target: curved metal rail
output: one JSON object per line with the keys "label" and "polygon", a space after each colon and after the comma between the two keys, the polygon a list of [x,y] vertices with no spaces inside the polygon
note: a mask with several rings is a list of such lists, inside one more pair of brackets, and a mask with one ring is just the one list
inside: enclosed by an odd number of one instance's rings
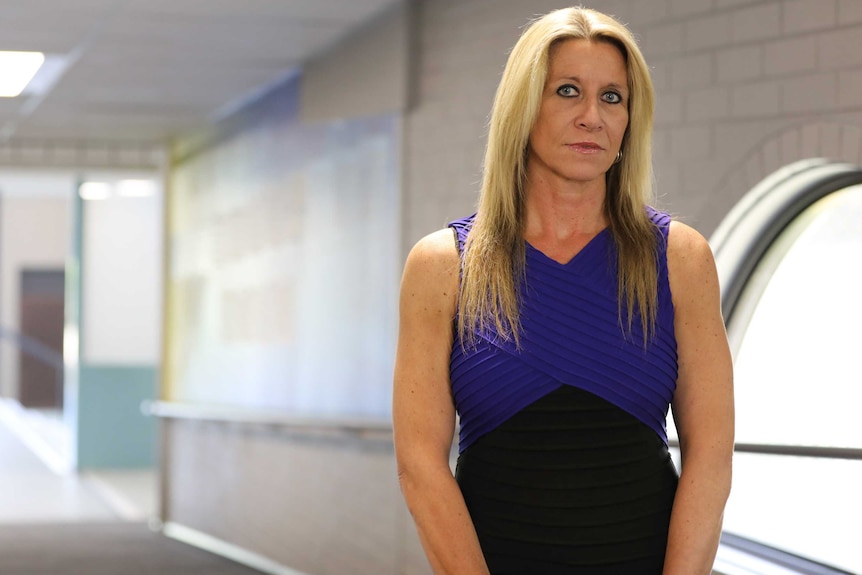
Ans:
{"label": "curved metal rail", "polygon": [[730,211],[710,238],[710,243],[714,251],[722,290],[722,307],[726,323],[730,323],[738,301],[747,281],[769,248],[787,226],[804,211],[823,197],[846,188],[862,183],[862,167],[850,164],[830,162],[824,159],[811,159],[796,162],[778,170],[759,183]]}
{"label": "curved metal rail", "polygon": [[[831,194],[862,183],[862,167],[850,164],[831,162],[825,159],[810,159],[797,162],[780,169],[760,182],[729,212],[710,239],[716,259],[722,293],[721,301],[725,322],[730,327],[745,287],[765,255],[787,226],[817,201]],[[729,571],[716,570],[721,573],[738,573],[740,564],[747,564],[751,558],[784,568],[783,572],[815,575],[844,574],[848,572],[828,566],[728,533],[723,533],[720,553],[732,558],[733,569]],[[734,452],[781,456],[792,456],[846,460],[862,460],[862,449],[817,446],[736,443]],[[679,441],[672,441],[672,447],[679,447]]]}
{"label": "curved metal rail", "polygon": [[9,340],[24,353],[45,364],[53,368],[55,373],[55,398],[58,405],[62,405],[64,392],[63,386],[64,376],[64,366],[63,355],[40,341],[34,338],[13,330],[8,329],[0,326],[0,339],[4,339]]}

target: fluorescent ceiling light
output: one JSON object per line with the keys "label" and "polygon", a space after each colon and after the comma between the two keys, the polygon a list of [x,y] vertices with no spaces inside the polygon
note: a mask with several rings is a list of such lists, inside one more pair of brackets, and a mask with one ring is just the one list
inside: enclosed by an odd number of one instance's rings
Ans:
{"label": "fluorescent ceiling light", "polygon": [[117,191],[119,196],[128,197],[146,197],[154,195],[156,190],[155,182],[151,180],[140,180],[129,179],[125,180],[121,180],[117,186]]}
{"label": "fluorescent ceiling light", "polygon": [[84,182],[79,188],[79,196],[84,200],[100,200],[109,198],[111,195],[111,187],[108,183],[102,182]]}
{"label": "fluorescent ceiling light", "polygon": [[26,52],[0,51],[0,97],[16,97],[21,93],[39,69],[46,58],[42,52]]}

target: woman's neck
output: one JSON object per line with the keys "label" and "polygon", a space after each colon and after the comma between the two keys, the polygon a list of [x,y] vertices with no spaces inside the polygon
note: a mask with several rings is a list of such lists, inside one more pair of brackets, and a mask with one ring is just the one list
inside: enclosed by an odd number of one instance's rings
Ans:
{"label": "woman's neck", "polygon": [[573,237],[593,236],[608,225],[604,209],[605,193],[604,181],[599,185],[580,185],[576,182],[566,186],[551,186],[544,182],[528,182],[525,204],[524,234],[526,239],[541,238],[547,241],[565,241]]}

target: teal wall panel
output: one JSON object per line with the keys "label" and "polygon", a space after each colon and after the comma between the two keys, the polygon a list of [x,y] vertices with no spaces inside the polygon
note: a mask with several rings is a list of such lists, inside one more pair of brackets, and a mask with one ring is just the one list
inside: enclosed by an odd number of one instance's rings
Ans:
{"label": "teal wall panel", "polygon": [[96,468],[142,468],[154,466],[156,459],[157,422],[151,417],[145,416],[140,409],[141,401],[158,399],[158,369],[154,366],[95,366],[81,365],[79,371],[78,400],[77,464],[79,469]]}

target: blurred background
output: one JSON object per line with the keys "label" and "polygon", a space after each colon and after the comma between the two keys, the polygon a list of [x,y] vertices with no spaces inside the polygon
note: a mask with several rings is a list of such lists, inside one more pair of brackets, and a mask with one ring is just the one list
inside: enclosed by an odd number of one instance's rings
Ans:
{"label": "blurred background", "polygon": [[[406,253],[417,239],[475,210],[488,113],[508,53],[528,19],[568,4],[543,0],[77,0],[8,0],[0,9],[0,51],[28,52],[21,94],[0,96],[0,500],[0,528],[102,523],[145,525],[161,534],[270,574],[429,574],[396,481],[389,414],[399,278]],[[655,171],[659,206],[711,238],[722,276],[723,302],[736,363],[739,453],[716,573],[862,573],[861,367],[862,263],[862,0],[590,0],[583,3],[627,22],[641,43],[656,88]],[[0,55],[0,92],[11,82],[14,55]],[[21,573],[38,555],[19,557]]]}

